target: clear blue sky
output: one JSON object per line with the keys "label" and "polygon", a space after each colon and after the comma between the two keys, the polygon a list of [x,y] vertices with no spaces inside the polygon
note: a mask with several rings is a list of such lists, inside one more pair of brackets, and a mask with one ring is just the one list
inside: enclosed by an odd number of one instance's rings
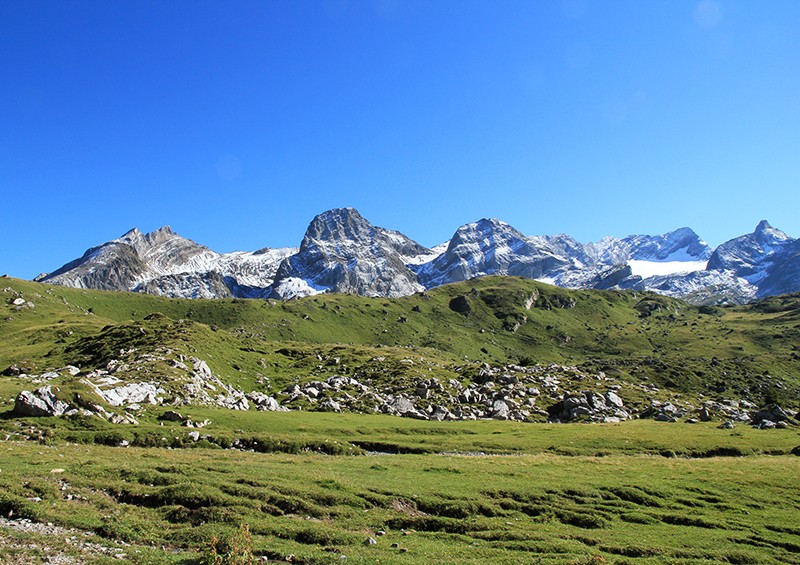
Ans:
{"label": "clear blue sky", "polygon": [[606,235],[655,234],[688,225],[713,245],[750,231],[764,218],[796,238],[800,233],[800,3],[795,0],[553,0],[510,0],[161,1],[0,0],[0,187],[3,211],[0,227],[0,271],[26,279],[55,268],[135,226],[147,231],[169,224],[177,232],[219,252],[298,245],[309,222],[319,211],[351,205],[376,225],[396,229],[430,247],[449,238],[461,224],[496,216],[530,235],[568,233],[585,243]]}

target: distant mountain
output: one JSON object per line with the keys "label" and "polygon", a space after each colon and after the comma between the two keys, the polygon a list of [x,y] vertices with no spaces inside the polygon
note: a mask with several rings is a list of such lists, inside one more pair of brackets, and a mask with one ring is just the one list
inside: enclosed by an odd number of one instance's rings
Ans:
{"label": "distant mountain", "polygon": [[742,235],[712,249],[692,229],[684,227],[662,235],[633,235],[622,238],[607,237],[584,245],[567,235],[527,236],[499,219],[484,219],[461,226],[449,241],[430,250],[400,233],[373,225],[352,208],[339,208],[321,213],[311,221],[299,248],[265,249],[253,252],[218,253],[176,234],[168,226],[144,235],[135,228],[119,238],[88,250],[83,256],[36,280],[74,287],[141,292],[177,297],[252,297],[288,299],[324,292],[352,293],[367,296],[399,297],[445,284],[486,275],[509,275],[530,278],[569,288],[648,290],[700,304],[746,303],[760,297],[800,291],[800,242],[762,220],[752,234]]}
{"label": "distant mountain", "polygon": [[419,280],[425,287],[429,288],[452,282],[457,282],[488,274],[509,275],[535,279],[545,277],[549,273],[565,268],[571,262],[567,257],[559,254],[548,242],[528,238],[508,224],[495,219],[483,219],[477,222],[465,225],[458,229],[450,241],[446,251],[431,261],[416,267]]}
{"label": "distant mountain", "polygon": [[685,227],[660,236],[632,235],[621,239],[617,238],[607,237],[596,243],[590,243],[585,246],[586,251],[596,262],[606,264],[617,264],[624,263],[630,260],[655,261],[687,261],[708,260],[714,250],[707,244],[690,228]]}
{"label": "distant mountain", "polygon": [[176,234],[168,226],[146,234],[134,228],[119,238],[90,249],[81,257],[48,274],[37,277],[38,281],[73,287],[106,290],[122,290],[186,298],[209,298],[233,296],[261,296],[266,293],[282,260],[297,249],[264,249],[254,252],[238,252],[219,254]]}
{"label": "distant mountain", "polygon": [[358,295],[397,297],[412,294],[423,289],[414,273],[407,265],[422,257],[430,255],[431,251],[398,232],[373,226],[353,208],[344,208],[327,211],[315,217],[309,225],[298,252],[282,260],[272,285],[272,296],[283,299],[323,292],[353,293]]}

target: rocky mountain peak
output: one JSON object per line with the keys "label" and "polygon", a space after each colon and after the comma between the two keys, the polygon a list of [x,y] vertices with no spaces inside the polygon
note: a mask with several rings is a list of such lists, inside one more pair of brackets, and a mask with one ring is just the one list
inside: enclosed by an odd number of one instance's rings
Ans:
{"label": "rocky mountain peak", "polygon": [[623,238],[609,237],[585,245],[567,235],[527,236],[504,221],[488,217],[459,227],[449,242],[430,250],[397,231],[374,226],[354,208],[336,208],[318,214],[308,226],[301,247],[220,254],[177,234],[168,225],[145,234],[135,227],[118,238],[87,250],[83,256],[36,280],[76,287],[147,292],[169,296],[196,297],[230,296],[292,298],[322,292],[340,292],[374,296],[398,297],[444,284],[492,274],[532,278],[568,288],[604,288],[650,290],[700,303],[711,303],[719,298],[729,302],[745,302],[759,296],[800,291],[800,242],[762,220],[753,232],[728,241],[713,251],[691,228],[683,227],[662,235],[631,235]]}
{"label": "rocky mountain peak", "polygon": [[458,228],[452,238],[448,247],[448,252],[457,253],[460,247],[463,251],[465,245],[470,246],[478,245],[481,248],[494,245],[495,241],[499,239],[505,242],[509,242],[514,241],[521,242],[526,238],[523,234],[505,222],[492,218],[485,218],[473,223],[466,224]]}
{"label": "rocky mountain peak", "polygon": [[416,256],[427,254],[429,250],[398,232],[374,226],[353,208],[337,208],[319,214],[312,221],[307,230],[298,253],[284,260],[278,269],[273,287],[273,297],[288,298],[329,291],[378,296],[402,296],[422,289],[414,273],[406,266]]}
{"label": "rocky mountain peak", "polygon": [[304,244],[309,240],[341,241],[352,240],[359,241],[374,235],[375,227],[369,222],[354,208],[336,208],[317,215],[312,221],[307,229],[303,242]]}
{"label": "rocky mountain peak", "polygon": [[753,233],[757,242],[762,245],[773,245],[782,243],[793,238],[780,230],[772,227],[767,220],[762,220],[756,227]]}
{"label": "rocky mountain peak", "polygon": [[121,236],[119,239],[123,240],[127,239],[131,239],[140,237],[142,234],[138,227],[134,227]]}

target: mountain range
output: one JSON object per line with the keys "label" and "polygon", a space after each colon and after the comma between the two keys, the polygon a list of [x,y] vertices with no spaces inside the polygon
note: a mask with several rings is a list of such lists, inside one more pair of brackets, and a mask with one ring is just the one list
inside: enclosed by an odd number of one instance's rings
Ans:
{"label": "mountain range", "polygon": [[751,233],[732,239],[713,249],[691,229],[686,227],[661,235],[632,235],[624,238],[606,237],[597,242],[583,244],[568,235],[527,236],[499,219],[484,219],[461,226],[449,241],[429,249],[399,232],[374,226],[353,208],[337,208],[318,215],[311,222],[299,247],[218,253],[176,234],[168,227],[144,234],[135,228],[122,236],[85,251],[84,255],[35,280],[72,287],[140,292],[174,297],[197,298],[236,297],[290,299],[328,291],[379,297],[401,297],[445,284],[487,275],[507,275],[535,279],[566,288],[648,290],[700,304],[741,304],[763,297],[800,291],[800,242],[762,220]]}

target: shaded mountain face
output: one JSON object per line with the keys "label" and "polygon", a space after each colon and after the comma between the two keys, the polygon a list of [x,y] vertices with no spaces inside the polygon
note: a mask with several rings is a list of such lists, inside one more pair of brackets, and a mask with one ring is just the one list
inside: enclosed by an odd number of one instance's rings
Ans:
{"label": "shaded mountain face", "polygon": [[649,290],[700,304],[744,303],[759,297],[800,291],[800,243],[762,220],[753,233],[734,238],[713,250],[690,228],[681,228],[663,235],[633,235],[622,238],[607,237],[595,243],[582,244],[568,235],[526,236],[508,224],[491,218],[461,226],[447,243],[430,250],[398,232],[372,225],[353,208],[338,208],[317,215],[309,225],[300,247],[220,254],[180,236],[167,227],[145,234],[135,229],[114,240],[89,250],[80,258],[37,280],[70,286],[108,290],[124,290],[190,298],[235,296],[287,299],[325,292],[351,293],[368,296],[399,297],[441,285],[486,275],[509,275],[535,279],[568,288]]}
{"label": "shaded mountain face", "polygon": [[272,288],[272,297],[284,299],[313,294],[326,291],[375,296],[397,297],[412,294],[423,289],[414,273],[406,264],[430,253],[428,249],[399,233],[374,226],[351,207],[331,210],[316,216],[308,227],[298,252],[284,260],[277,272]]}
{"label": "shaded mountain face", "polygon": [[764,272],[782,253],[785,246],[793,240],[783,232],[773,228],[764,220],[758,224],[753,233],[744,235],[728,241],[720,245],[714,252],[709,261],[709,269],[720,270],[724,269],[733,270],[739,276],[746,278],[752,282],[765,276]]}

